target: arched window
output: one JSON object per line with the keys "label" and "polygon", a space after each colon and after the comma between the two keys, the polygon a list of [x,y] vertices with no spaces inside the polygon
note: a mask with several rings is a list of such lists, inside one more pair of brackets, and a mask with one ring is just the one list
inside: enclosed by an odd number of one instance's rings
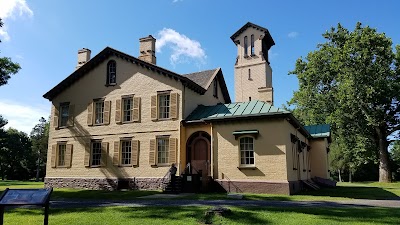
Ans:
{"label": "arched window", "polygon": [[217,98],[218,98],[218,83],[216,78],[215,77],[213,84],[213,96]]}
{"label": "arched window", "polygon": [[248,40],[246,39],[248,39],[246,35],[244,38],[244,55],[245,57],[248,56]]}
{"label": "arched window", "polygon": [[253,79],[251,77],[251,69],[249,67],[248,72],[248,80],[249,80]]}
{"label": "arched window", "polygon": [[252,33],[251,38],[251,54],[252,56],[255,55],[254,40],[254,36]]}
{"label": "arched window", "polygon": [[242,137],[241,139],[240,137],[240,142],[239,146],[240,152],[240,166],[253,166],[255,165],[254,152],[254,138],[250,137]]}
{"label": "arched window", "polygon": [[115,85],[116,83],[116,62],[113,60],[112,60],[108,62],[107,67],[107,77],[106,84],[109,85]]}

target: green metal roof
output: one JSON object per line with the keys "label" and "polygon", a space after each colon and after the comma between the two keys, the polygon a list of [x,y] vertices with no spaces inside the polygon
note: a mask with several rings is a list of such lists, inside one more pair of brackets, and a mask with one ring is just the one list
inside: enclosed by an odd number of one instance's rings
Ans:
{"label": "green metal roof", "polygon": [[330,137],[330,125],[328,124],[319,124],[321,125],[316,125],[304,126],[304,127],[310,134],[313,138],[317,138]]}
{"label": "green metal roof", "polygon": [[258,101],[241,102],[226,104],[220,104],[209,106],[199,105],[185,120],[186,123],[203,121],[233,118],[240,118],[260,116],[290,114],[290,112],[283,109],[277,108],[265,102],[256,100]]}

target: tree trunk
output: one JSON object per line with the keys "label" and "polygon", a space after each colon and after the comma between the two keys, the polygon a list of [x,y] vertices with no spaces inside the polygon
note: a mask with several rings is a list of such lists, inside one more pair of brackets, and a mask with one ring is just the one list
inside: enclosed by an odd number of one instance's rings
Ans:
{"label": "tree trunk", "polygon": [[352,172],[350,168],[349,171],[349,182],[352,183]]}
{"label": "tree trunk", "polygon": [[341,170],[339,169],[338,168],[339,181],[340,182],[342,182],[341,174]]}
{"label": "tree trunk", "polygon": [[391,173],[389,156],[387,138],[385,134],[385,129],[381,127],[378,127],[374,130],[376,130],[378,136],[379,146],[379,182],[383,182],[388,183],[386,182],[391,182],[391,177],[392,177]]}
{"label": "tree trunk", "polygon": [[36,182],[39,182],[40,166],[40,154],[37,161],[36,177]]}

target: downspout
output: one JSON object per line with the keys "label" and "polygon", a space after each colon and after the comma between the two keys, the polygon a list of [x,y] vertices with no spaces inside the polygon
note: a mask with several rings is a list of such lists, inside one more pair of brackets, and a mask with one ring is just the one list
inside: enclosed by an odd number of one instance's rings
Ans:
{"label": "downspout", "polygon": [[214,179],[214,151],[213,144],[214,146],[213,141],[214,143],[213,136],[213,125],[214,124],[210,123],[211,135],[210,134],[211,138],[210,151],[211,151],[210,160],[210,170],[211,168],[210,174],[212,179]]}
{"label": "downspout", "polygon": [[182,87],[183,85],[182,92],[182,98],[181,102],[182,106],[181,108],[182,110],[180,114],[181,118],[180,119],[179,129],[180,141],[180,150],[178,156],[178,164],[179,162],[178,170],[178,174],[181,174],[185,169],[186,162],[184,163],[182,163],[182,152],[185,151],[186,153],[186,130],[182,123],[185,111],[185,97],[186,87],[184,83],[182,81]]}

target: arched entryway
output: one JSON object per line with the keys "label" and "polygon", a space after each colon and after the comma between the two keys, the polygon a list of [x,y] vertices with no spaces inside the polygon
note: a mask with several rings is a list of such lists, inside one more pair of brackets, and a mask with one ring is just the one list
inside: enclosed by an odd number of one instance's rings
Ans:
{"label": "arched entryway", "polygon": [[205,176],[210,176],[211,170],[211,162],[210,164],[211,156],[211,139],[210,135],[206,132],[202,131],[194,132],[190,137],[187,142],[186,148],[187,154],[187,160],[189,167],[187,168],[190,174],[200,174],[204,177]]}

